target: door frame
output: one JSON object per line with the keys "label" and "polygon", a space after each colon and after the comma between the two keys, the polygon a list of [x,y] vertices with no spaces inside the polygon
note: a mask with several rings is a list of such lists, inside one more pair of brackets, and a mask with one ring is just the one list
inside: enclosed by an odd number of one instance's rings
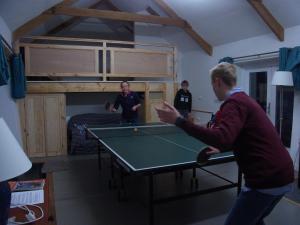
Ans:
{"label": "door frame", "polygon": [[275,127],[276,111],[276,87],[271,84],[274,72],[278,69],[277,67],[273,66],[269,67],[265,67],[257,68],[250,69],[252,68],[243,69],[241,76],[242,75],[241,83],[243,87],[245,92],[249,95],[250,93],[250,73],[261,72],[267,72],[267,112],[266,112],[269,118]]}

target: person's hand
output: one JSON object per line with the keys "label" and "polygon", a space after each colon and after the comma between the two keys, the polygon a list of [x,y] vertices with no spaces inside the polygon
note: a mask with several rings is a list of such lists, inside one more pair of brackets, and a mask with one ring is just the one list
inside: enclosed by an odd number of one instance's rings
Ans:
{"label": "person's hand", "polygon": [[187,120],[193,123],[194,122],[194,118],[192,114],[190,113],[188,113],[187,118]]}
{"label": "person's hand", "polygon": [[214,147],[210,146],[207,148],[206,154],[208,155],[212,155],[215,154],[220,153],[220,150]]}
{"label": "person's hand", "polygon": [[136,111],[137,109],[136,105],[135,107],[134,105],[132,108],[132,111]]}
{"label": "person's hand", "polygon": [[158,114],[158,116],[162,122],[173,124],[175,123],[177,118],[181,116],[179,112],[173,106],[166,102],[164,102],[162,108],[156,107],[155,108]]}
{"label": "person's hand", "polygon": [[116,112],[117,110],[113,107],[109,110],[112,112]]}

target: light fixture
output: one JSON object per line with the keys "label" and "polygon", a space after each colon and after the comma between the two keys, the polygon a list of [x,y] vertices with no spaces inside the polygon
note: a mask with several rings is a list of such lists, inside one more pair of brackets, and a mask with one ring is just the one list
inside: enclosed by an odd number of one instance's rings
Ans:
{"label": "light fixture", "polygon": [[292,72],[288,71],[276,71],[273,76],[272,83],[272,85],[277,86],[279,86],[280,92],[280,113],[279,130],[280,138],[282,134],[282,130],[283,112],[283,86],[293,86],[293,77]]}
{"label": "light fixture", "polygon": [[7,181],[12,178],[19,176],[27,171],[31,168],[32,164],[24,152],[22,148],[10,130],[3,118],[0,118],[0,178],[0,224],[6,224],[7,222],[8,214],[10,206],[10,202],[11,194],[9,186]]}

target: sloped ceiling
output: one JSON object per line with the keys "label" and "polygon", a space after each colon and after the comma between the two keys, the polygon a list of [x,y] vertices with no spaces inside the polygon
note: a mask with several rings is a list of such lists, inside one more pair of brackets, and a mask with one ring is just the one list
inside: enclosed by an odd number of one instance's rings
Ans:
{"label": "sloped ceiling", "polygon": [[[166,3],[181,17],[188,21],[198,33],[214,46],[236,41],[269,33],[271,32],[270,30],[246,0],[165,0]],[[284,28],[300,25],[300,0],[264,0],[263,2]],[[117,5],[124,10],[131,11],[142,11],[149,5],[162,15],[166,15],[150,0],[111,0]]]}
{"label": "sloped ceiling", "polygon": [[[170,7],[175,10],[178,15],[188,21],[198,33],[214,46],[252,37],[272,32],[269,29],[246,0],[164,0]],[[0,0],[0,14],[6,22],[12,32],[27,21],[35,17],[43,11],[60,2],[62,0]],[[263,0],[266,6],[283,26],[285,28],[300,25],[300,0]],[[111,0],[116,6],[125,11],[134,12],[142,12],[149,5],[162,15],[165,15],[152,0]],[[89,0],[80,0],[74,5],[85,7],[97,1]],[[52,27],[65,17],[56,17],[47,27]],[[180,30],[177,32],[185,32]]]}

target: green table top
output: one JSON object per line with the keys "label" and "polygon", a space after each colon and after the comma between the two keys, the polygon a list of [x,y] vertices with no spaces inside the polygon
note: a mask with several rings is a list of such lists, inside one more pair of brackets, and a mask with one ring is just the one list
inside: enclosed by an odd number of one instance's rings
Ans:
{"label": "green table top", "polygon": [[[88,127],[89,131],[96,137],[114,154],[133,171],[137,171],[182,165],[196,163],[197,156],[200,151],[207,147],[207,145],[200,141],[188,135],[180,129],[174,126],[163,124],[151,124],[142,126],[130,127],[123,126],[119,127],[116,126],[112,127]],[[221,153],[212,157],[211,159],[216,158],[229,157],[233,153]]]}

